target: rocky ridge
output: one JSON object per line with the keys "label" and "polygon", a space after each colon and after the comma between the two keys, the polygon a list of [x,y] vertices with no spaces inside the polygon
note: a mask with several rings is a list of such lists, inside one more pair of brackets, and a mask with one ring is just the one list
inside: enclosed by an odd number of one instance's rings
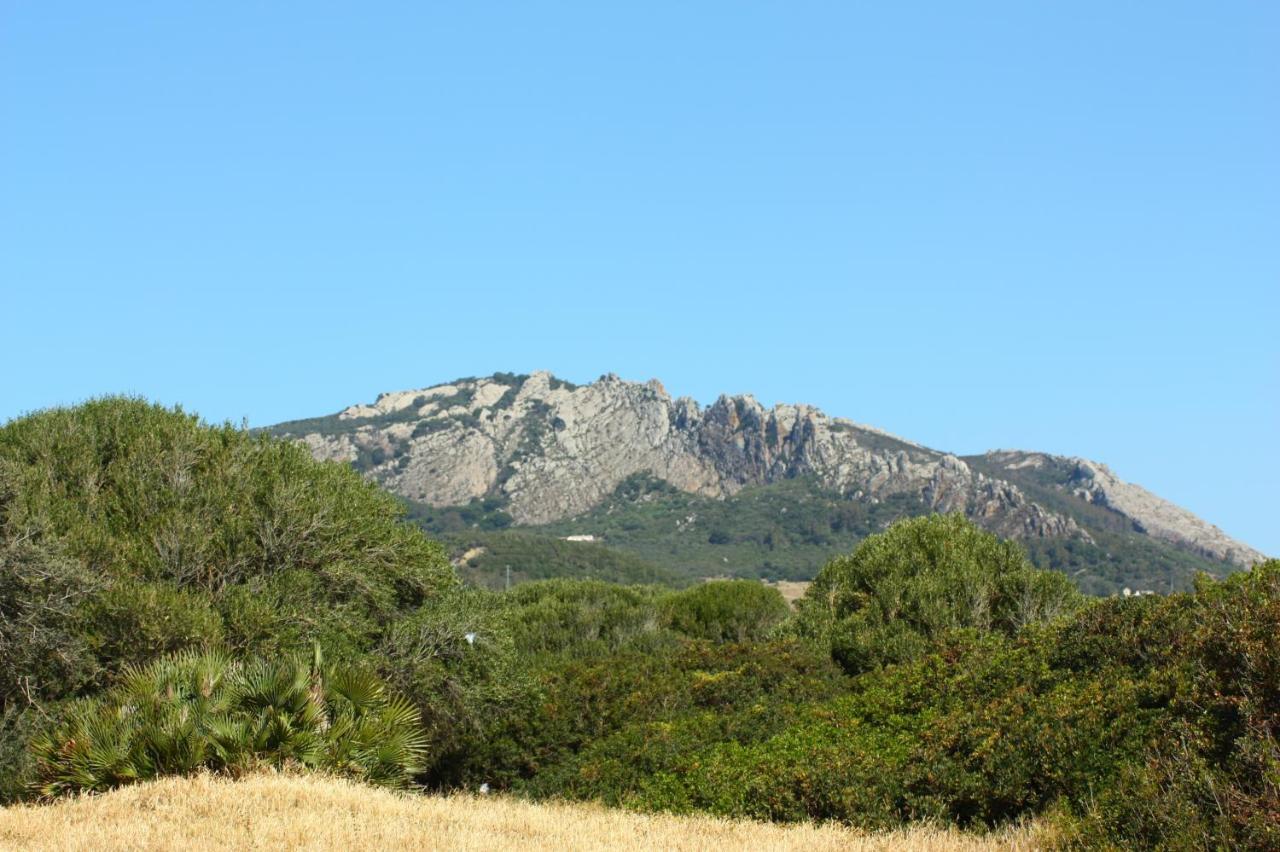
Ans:
{"label": "rocky ridge", "polygon": [[[1040,454],[999,451],[987,454],[986,474],[959,458],[801,404],[764,407],[750,395],[722,396],[706,408],[687,398],[672,398],[657,379],[637,384],[611,374],[579,387],[541,371],[528,376],[506,374],[381,395],[371,404],[354,405],[333,416],[278,425],[273,431],[305,442],[316,457],[350,462],[395,493],[430,506],[457,506],[478,498],[499,499],[517,524],[540,525],[579,515],[604,501],[629,476],[646,473],[690,494],[722,499],[750,486],[807,476],[850,500],[875,502],[903,494],[919,500],[922,511],[961,512],[1002,535],[1024,539],[1047,537],[1090,540],[1090,534],[1069,515],[1032,500],[1014,480],[1027,471],[1054,471],[1053,487],[1081,501],[1106,508],[1130,520],[1135,530],[1215,559],[1246,566],[1263,557],[1196,516],[1114,476],[1104,464]],[[992,467],[1008,472],[1008,478],[990,475]]]}
{"label": "rocky ridge", "polygon": [[1086,503],[1104,507],[1129,519],[1135,531],[1213,559],[1246,567],[1266,559],[1262,553],[1230,537],[1220,529],[1185,509],[1155,495],[1140,486],[1121,480],[1104,464],[1077,457],[1056,456],[1043,453],[1005,450],[987,452],[986,459],[1011,472],[1034,472],[1041,475],[1054,487]]}
{"label": "rocky ridge", "polygon": [[802,404],[765,407],[750,395],[723,396],[704,408],[688,397],[672,398],[659,381],[629,382],[611,373],[580,387],[541,371],[527,376],[506,374],[381,395],[371,404],[353,405],[332,416],[281,424],[271,431],[303,441],[317,458],[350,462],[394,493],[429,506],[454,506],[485,497],[500,500],[517,525],[540,525],[576,516],[603,502],[629,476],[646,473],[690,494],[723,499],[749,486],[808,476],[850,500],[875,502],[903,494],[919,500],[921,511],[961,512],[1008,538],[1092,539],[1070,514],[1031,500],[1015,481],[1030,471],[1050,475],[1052,487],[1081,501],[1106,508],[1126,518],[1134,530],[1207,557],[1247,567],[1264,557],[1187,511],[1115,477],[1105,465],[1080,459],[1010,451],[988,452],[983,473],[960,458]]}
{"label": "rocky ridge", "polygon": [[727,497],[746,487],[798,476],[811,476],[850,499],[874,501],[902,493],[917,495],[926,509],[944,512],[961,511],[1007,536],[1087,536],[1073,520],[1030,502],[1015,485],[973,472],[964,461],[805,405],[778,405],[768,410],[749,395],[723,396],[704,409],[690,398],[673,399],[657,380],[634,384],[609,373],[587,386],[572,386],[545,372],[522,377],[470,379],[424,389],[384,394],[371,404],[350,406],[332,418],[283,424],[275,430],[303,440],[317,457],[352,462],[393,492],[428,505],[449,506],[496,494],[505,500],[516,524],[538,525],[581,514],[601,502],[631,475],[645,472],[684,491],[708,497]]}

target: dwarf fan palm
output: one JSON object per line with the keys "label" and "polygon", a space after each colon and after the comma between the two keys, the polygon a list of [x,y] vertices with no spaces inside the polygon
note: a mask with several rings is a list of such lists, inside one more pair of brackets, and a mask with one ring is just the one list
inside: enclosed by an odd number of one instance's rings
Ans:
{"label": "dwarf fan palm", "polygon": [[101,790],[161,775],[189,773],[201,768],[237,773],[261,765],[317,768],[357,776],[376,783],[403,786],[422,766],[427,744],[416,709],[403,699],[389,696],[377,678],[365,672],[324,668],[320,659],[253,660],[242,664],[217,653],[186,652],[126,671],[118,685],[99,698],[78,703],[33,744],[38,770],[38,789],[47,796],[73,790]]}

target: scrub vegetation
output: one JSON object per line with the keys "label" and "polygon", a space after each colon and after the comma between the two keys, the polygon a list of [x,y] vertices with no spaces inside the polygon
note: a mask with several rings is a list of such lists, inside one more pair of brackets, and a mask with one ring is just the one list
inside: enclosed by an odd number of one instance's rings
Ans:
{"label": "scrub vegetation", "polygon": [[[67,831],[153,796],[218,796],[230,777],[264,785],[262,770],[312,771],[377,785],[437,792],[492,790],[500,799],[402,798],[337,781],[288,776],[269,783],[312,785],[317,801],[341,793],[417,826],[460,808],[498,821],[508,808],[530,820],[645,820],[654,832],[702,826],[732,846],[747,837],[859,838],[850,832],[940,832],[946,843],[1006,842],[1034,822],[1038,845],[1275,849],[1280,840],[1280,561],[1164,596],[1086,598],[1060,574],[1038,569],[1022,550],[955,516],[912,517],[866,537],[826,563],[794,609],[754,578],[687,585],[636,583],[628,562],[613,577],[557,578],[545,562],[572,558],[553,549],[511,590],[465,586],[439,545],[403,516],[403,506],[344,465],[315,462],[302,447],[133,399],[113,398],[35,414],[0,427],[0,790],[9,803],[127,787],[99,799],[17,807],[0,814],[0,839],[17,843],[53,818]],[[653,814],[703,815],[695,822],[530,804],[528,800],[595,802]],[[705,822],[704,816],[802,824],[797,835],[755,823]],[[242,810],[254,798],[230,794],[222,806]]]}

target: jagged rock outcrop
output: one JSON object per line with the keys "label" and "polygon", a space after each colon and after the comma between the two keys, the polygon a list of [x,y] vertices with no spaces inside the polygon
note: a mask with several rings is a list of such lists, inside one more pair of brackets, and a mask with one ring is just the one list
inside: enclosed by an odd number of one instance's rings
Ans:
{"label": "jagged rock outcrop", "polygon": [[479,498],[499,498],[516,523],[537,525],[577,516],[604,502],[630,475],[648,474],[686,492],[714,498],[729,497],[745,487],[805,476],[851,500],[907,499],[921,511],[961,512],[1006,537],[1092,539],[1067,510],[1034,501],[1018,484],[1032,474],[1073,498],[1131,518],[1135,530],[1214,559],[1249,565],[1262,556],[1196,516],[1114,476],[1103,464],[1038,454],[998,452],[967,461],[800,404],[766,408],[749,395],[723,396],[704,409],[689,398],[673,399],[659,382],[633,383],[611,374],[579,387],[543,372],[525,376],[506,374],[379,396],[371,405],[354,405],[333,416],[282,424],[272,431],[304,441],[316,457],[349,462],[402,497],[435,506],[454,506]]}
{"label": "jagged rock outcrop", "polygon": [[577,388],[544,372],[522,377],[504,375],[382,395],[373,404],[351,406],[333,417],[283,424],[273,431],[303,440],[318,458],[352,462],[397,494],[435,506],[457,505],[479,497],[500,496],[517,523],[538,525],[583,513],[607,498],[629,475],[649,474],[684,491],[710,497],[725,497],[745,487],[809,475],[850,499],[874,501],[906,494],[933,511],[962,511],[1001,533],[1018,536],[1085,535],[1072,520],[1029,502],[1016,486],[976,474],[960,459],[824,413],[807,405],[780,405],[768,410],[749,395],[723,396],[704,409],[688,398],[672,399],[659,382],[633,383],[611,374]]}

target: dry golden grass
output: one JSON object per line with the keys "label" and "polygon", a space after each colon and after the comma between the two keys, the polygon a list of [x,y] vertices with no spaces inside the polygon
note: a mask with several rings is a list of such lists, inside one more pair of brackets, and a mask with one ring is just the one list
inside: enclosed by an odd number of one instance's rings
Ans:
{"label": "dry golden grass", "polygon": [[764,581],[766,585],[770,585],[777,589],[787,603],[794,606],[795,602],[804,595],[810,585],[810,581],[787,581],[783,580],[774,582]]}
{"label": "dry golden grass", "polygon": [[0,809],[0,848],[32,850],[136,850],[289,849],[340,850],[381,849],[514,850],[617,849],[703,850],[726,849],[777,850],[1031,850],[1039,847],[1034,829],[1011,831],[985,838],[924,828],[885,834],[866,834],[834,826],[779,826],[741,821],[639,814],[593,806],[536,804],[502,797],[435,797],[397,793],[319,776],[261,775],[234,781],[206,776],[155,781],[97,796],[65,800],[58,803]]}

